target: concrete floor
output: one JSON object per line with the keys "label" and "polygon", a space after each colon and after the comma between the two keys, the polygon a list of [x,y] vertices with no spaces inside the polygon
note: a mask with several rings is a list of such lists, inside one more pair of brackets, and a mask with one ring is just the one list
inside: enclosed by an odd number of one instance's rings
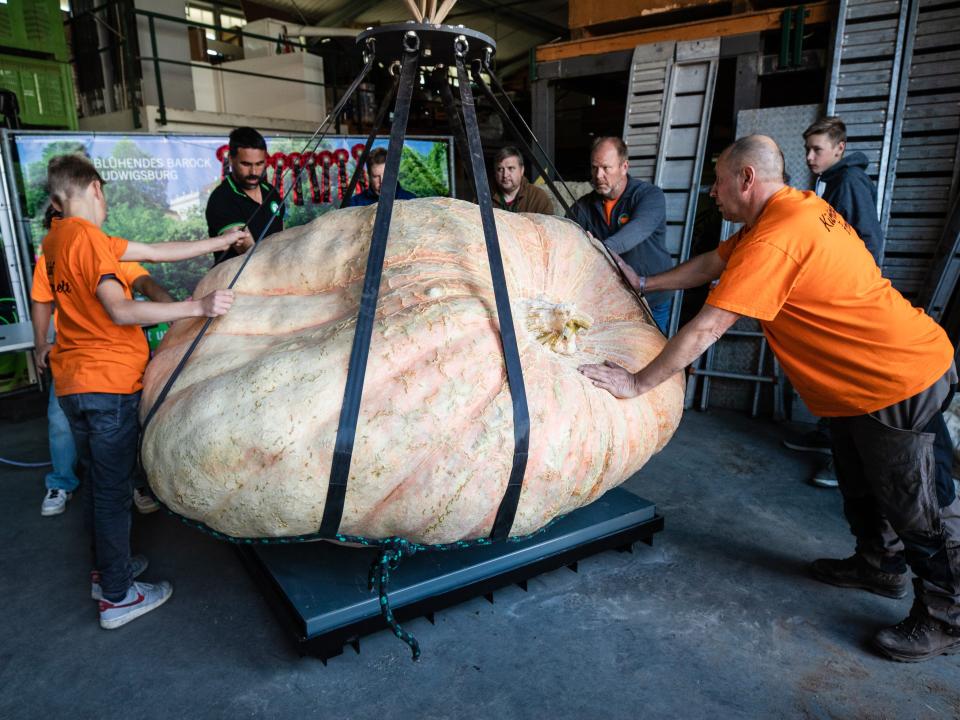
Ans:
{"label": "concrete floor", "polygon": [[[171,579],[176,594],[166,606],[113,633],[99,629],[87,582],[87,557],[78,504],[53,519],[39,516],[43,472],[0,467],[0,578],[0,718],[102,718],[129,715],[141,718],[578,718],[821,718],[960,718],[960,655],[909,666],[881,659],[868,648],[872,631],[905,617],[910,603],[822,585],[806,577],[805,565],[817,556],[845,556],[852,548],[836,492],[805,485],[817,457],[783,449],[781,427],[732,412],[689,413],[670,446],[627,485],[658,504],[667,526],[651,547],[639,544],[633,554],[609,552],[581,561],[579,574],[564,569],[530,580],[528,593],[514,587],[497,592],[495,605],[480,598],[438,613],[435,627],[422,618],[409,623],[425,650],[419,663],[410,662],[408,648],[385,631],[363,640],[359,656],[349,649],[325,666],[313,658],[300,659],[230,548],[162,514],[136,518],[134,544],[152,559],[146,579]],[[44,418],[0,419],[0,457],[46,458]]]}

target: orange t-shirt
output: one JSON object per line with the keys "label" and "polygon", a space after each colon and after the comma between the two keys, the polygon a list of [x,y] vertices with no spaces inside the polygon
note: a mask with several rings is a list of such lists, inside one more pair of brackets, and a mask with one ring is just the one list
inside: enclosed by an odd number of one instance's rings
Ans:
{"label": "orange t-shirt", "polygon": [[81,218],[53,219],[50,231],[42,243],[50,289],[55,299],[58,316],[58,337],[50,356],[51,368],[56,380],[56,394],[60,396],[91,392],[129,394],[142,389],[142,378],[149,356],[148,346],[142,330],[137,325],[123,326],[114,323],[97,297],[96,290],[102,278],[111,275],[122,285],[127,298],[133,298],[119,260],[126,250],[128,241],[107,236],[95,225]]}
{"label": "orange t-shirt", "polygon": [[859,236],[834,209],[813,193],[785,187],[771,197],[756,223],[720,245],[718,252],[728,264],[706,301],[710,305],[760,320],[764,333],[792,383],[812,412],[822,417],[852,416],[873,412],[910,397],[932,385],[951,365],[954,350],[944,330],[921,310],[912,306],[883,276]]}
{"label": "orange t-shirt", "polygon": [[[31,299],[36,302],[43,303],[50,303],[55,301],[47,273],[45,258],[42,254],[37,260],[33,276],[33,281],[31,291]],[[139,262],[129,262],[120,262],[121,276],[123,281],[132,289],[136,280],[150,274]],[[56,312],[53,319],[56,324]]]}
{"label": "orange t-shirt", "polygon": [[610,225],[612,212],[614,208],[619,200],[619,196],[614,199],[606,199],[602,200],[603,208],[607,224]]}

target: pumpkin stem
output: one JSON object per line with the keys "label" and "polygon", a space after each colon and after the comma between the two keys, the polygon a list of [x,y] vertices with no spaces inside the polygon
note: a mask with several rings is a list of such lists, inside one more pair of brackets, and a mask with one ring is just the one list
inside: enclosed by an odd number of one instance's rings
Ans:
{"label": "pumpkin stem", "polygon": [[578,333],[591,327],[593,320],[588,314],[580,312],[572,303],[554,303],[542,298],[528,301],[527,328],[541,344],[560,354],[570,355],[577,351],[576,340]]}

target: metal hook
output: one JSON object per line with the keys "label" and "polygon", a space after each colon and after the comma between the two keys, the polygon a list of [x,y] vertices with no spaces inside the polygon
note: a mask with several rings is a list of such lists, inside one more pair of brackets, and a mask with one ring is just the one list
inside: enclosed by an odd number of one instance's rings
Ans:
{"label": "metal hook", "polygon": [[405,33],[403,40],[403,47],[405,51],[410,53],[417,52],[420,48],[420,39],[416,32],[411,30]]}
{"label": "metal hook", "polygon": [[398,75],[401,69],[401,64],[399,60],[395,60],[391,65],[389,69],[390,74],[395,77]]}
{"label": "metal hook", "polygon": [[375,49],[376,41],[375,37],[368,37],[366,40],[366,48],[363,53],[363,59],[366,64],[371,57],[375,57]]}
{"label": "metal hook", "polygon": [[466,57],[466,56],[469,51],[469,43],[464,35],[460,35],[455,39],[454,46],[454,50],[457,57],[462,58]]}

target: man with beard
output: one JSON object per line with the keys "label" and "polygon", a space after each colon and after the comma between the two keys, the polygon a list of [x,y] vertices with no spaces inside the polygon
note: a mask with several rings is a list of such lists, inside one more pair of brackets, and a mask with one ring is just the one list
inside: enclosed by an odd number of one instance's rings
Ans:
{"label": "man with beard", "polygon": [[671,293],[645,288],[646,277],[664,272],[675,264],[665,246],[666,222],[666,206],[664,193],[659,187],[630,176],[627,148],[622,139],[617,137],[600,137],[594,141],[591,151],[591,183],[594,190],[578,199],[571,209],[569,217],[623,260],[640,278],[639,292],[646,294],[655,323],[665,334],[668,330]]}
{"label": "man with beard", "polygon": [[[285,204],[276,189],[264,180],[267,160],[267,148],[263,136],[251,127],[239,127],[230,132],[229,145],[230,173],[210,195],[206,208],[206,219],[211,237],[216,237],[236,228],[247,228],[255,241],[282,230],[285,213]],[[214,253],[214,265],[239,255],[233,247],[225,251]]]}

